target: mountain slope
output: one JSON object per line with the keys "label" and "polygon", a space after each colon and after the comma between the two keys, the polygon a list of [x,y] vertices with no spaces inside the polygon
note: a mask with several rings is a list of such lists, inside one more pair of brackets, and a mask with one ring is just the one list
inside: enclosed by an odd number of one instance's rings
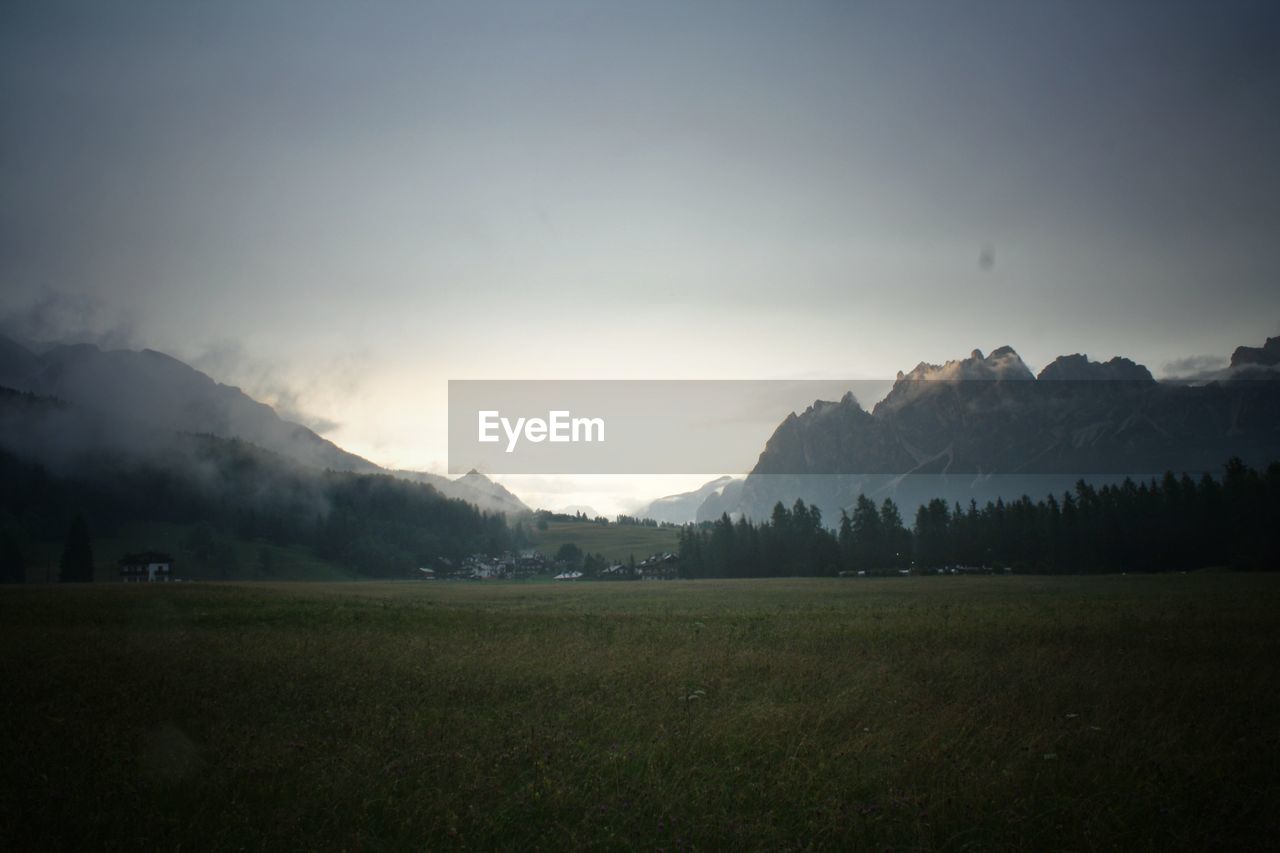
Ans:
{"label": "mountain slope", "polygon": [[205,374],[176,359],[155,351],[103,350],[88,344],[57,346],[38,356],[11,341],[0,337],[0,376],[8,387],[57,398],[101,413],[104,417],[147,423],[164,429],[242,439],[315,468],[371,473],[380,470],[376,464],[346,451],[303,426],[281,419],[271,407],[256,401],[237,388],[216,382]]}
{"label": "mountain slope", "polygon": [[[271,407],[255,400],[236,387],[224,385],[179,360],[156,351],[102,350],[90,344],[56,346],[39,355],[0,335],[0,385],[71,403],[77,416],[58,419],[60,447],[44,446],[40,457],[49,459],[81,447],[134,449],[154,437],[156,430],[209,435],[245,441],[311,468],[360,473],[384,473],[381,467],[330,442],[306,427],[280,418]],[[528,512],[528,508],[507,490],[475,472],[457,480],[426,473],[395,470],[394,476],[432,486],[445,496],[464,500],[485,511],[512,514]],[[34,435],[22,439],[32,449]]]}
{"label": "mountain slope", "polygon": [[496,512],[512,517],[532,512],[530,508],[503,486],[491,480],[473,469],[465,475],[453,480],[438,474],[406,470],[394,470],[387,472],[399,478],[430,485],[447,497],[463,500],[486,512]]}
{"label": "mountain slope", "polygon": [[[503,550],[512,546],[510,530],[501,516],[444,496],[433,488],[387,475],[320,470],[238,439],[169,430],[140,421],[126,422],[61,400],[0,388],[0,530],[20,530],[19,539],[49,545],[60,542],[74,513],[82,513],[91,520],[96,536],[112,536],[115,530],[147,528],[156,524],[203,527],[205,536],[236,542],[239,551],[261,542],[288,549],[300,547],[322,562],[376,577],[412,577],[417,567],[479,551]],[[154,548],[154,543],[136,541],[134,549]],[[242,576],[224,564],[225,577]]]}
{"label": "mountain slope", "polygon": [[728,476],[723,476],[706,483],[694,490],[658,498],[636,512],[636,517],[652,519],[656,521],[680,524],[694,521],[698,519],[700,509],[709,498],[722,496],[727,488],[733,491],[732,484],[742,482]]}

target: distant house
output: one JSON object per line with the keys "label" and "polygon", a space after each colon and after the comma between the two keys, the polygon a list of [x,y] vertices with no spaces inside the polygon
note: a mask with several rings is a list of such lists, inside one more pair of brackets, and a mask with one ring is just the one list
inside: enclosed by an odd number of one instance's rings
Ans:
{"label": "distant house", "polygon": [[583,573],[579,571],[567,571],[559,574],[554,577],[554,580],[559,581],[575,581],[580,579],[583,577]]}
{"label": "distant house", "polygon": [[545,556],[535,551],[528,550],[520,552],[515,561],[511,576],[519,578],[525,578],[545,572],[548,567],[548,562]]}
{"label": "distant house", "polygon": [[467,577],[471,579],[485,580],[497,578],[501,576],[503,569],[501,564],[488,562],[483,560],[477,560],[469,565],[470,571]]}
{"label": "distant house", "polygon": [[667,553],[651,555],[636,566],[642,580],[670,580],[678,577],[679,561],[675,554]]}
{"label": "distant house", "polygon": [[420,579],[433,580],[436,578],[436,572],[432,569],[423,567],[419,567],[418,570],[420,573]]}
{"label": "distant house", "polygon": [[119,560],[121,577],[124,582],[167,582],[173,579],[173,559],[170,555],[160,552],[149,551],[126,555]]}
{"label": "distant house", "polygon": [[950,574],[969,575],[989,575],[994,573],[994,570],[986,566],[979,566],[957,565],[950,568]]}

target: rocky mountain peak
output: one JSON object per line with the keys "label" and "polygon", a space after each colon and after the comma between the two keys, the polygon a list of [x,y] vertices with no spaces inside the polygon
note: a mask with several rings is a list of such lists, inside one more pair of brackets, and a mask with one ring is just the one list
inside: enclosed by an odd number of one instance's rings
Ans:
{"label": "rocky mountain peak", "polygon": [[1129,359],[1117,356],[1105,362],[1090,361],[1087,355],[1077,353],[1060,356],[1042,370],[1037,378],[1041,380],[1057,381],[1113,380],[1154,382],[1153,376],[1145,366],[1136,363]]}
{"label": "rocky mountain peak", "polygon": [[898,381],[935,380],[982,380],[1005,379],[1030,379],[1034,376],[1013,348],[1006,345],[998,348],[985,356],[980,349],[974,349],[968,358],[948,361],[941,365],[921,362],[907,374],[898,373]]}
{"label": "rocky mountain peak", "polygon": [[974,349],[968,358],[948,361],[942,365],[921,362],[907,374],[899,372],[891,392],[872,410],[876,414],[885,414],[949,384],[962,381],[1028,380],[1036,378],[1013,348],[1006,345],[998,348],[985,356],[980,349]]}
{"label": "rocky mountain peak", "polygon": [[1280,363],[1280,336],[1268,338],[1263,347],[1257,347],[1239,346],[1233,353],[1230,360],[1230,367],[1236,367],[1249,365],[1266,366],[1274,366]]}

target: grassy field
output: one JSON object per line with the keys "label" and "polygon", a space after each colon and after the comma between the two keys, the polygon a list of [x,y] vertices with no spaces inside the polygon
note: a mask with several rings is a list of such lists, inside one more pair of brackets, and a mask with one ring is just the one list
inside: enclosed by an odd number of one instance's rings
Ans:
{"label": "grassy field", "polygon": [[588,584],[209,584],[1,588],[0,847],[7,849],[771,849],[1272,849],[1280,832],[1280,576],[1217,574],[1080,578],[940,578]]}
{"label": "grassy field", "polygon": [[625,561],[632,555],[638,562],[653,553],[676,552],[678,529],[611,524],[606,526],[586,521],[550,521],[545,531],[531,530],[535,538],[533,546],[544,553],[552,556],[563,543],[574,543],[586,553],[598,553],[611,560]]}

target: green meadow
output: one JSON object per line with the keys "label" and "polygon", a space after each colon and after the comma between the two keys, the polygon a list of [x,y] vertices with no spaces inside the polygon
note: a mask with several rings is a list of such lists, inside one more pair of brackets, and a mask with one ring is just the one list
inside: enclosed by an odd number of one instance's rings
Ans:
{"label": "green meadow", "polygon": [[677,552],[679,527],[647,527],[639,525],[598,524],[590,521],[549,521],[545,530],[531,529],[530,534],[533,538],[533,547],[550,556],[554,556],[558,548],[565,543],[576,544],[584,553],[599,554],[609,560],[625,561],[634,556],[638,562],[653,553]]}
{"label": "green meadow", "polygon": [[618,849],[1243,849],[1272,847],[1280,831],[1280,576],[1218,573],[1156,576],[907,578],[568,584],[390,583],[25,586],[1,589],[0,846],[6,849]]}

